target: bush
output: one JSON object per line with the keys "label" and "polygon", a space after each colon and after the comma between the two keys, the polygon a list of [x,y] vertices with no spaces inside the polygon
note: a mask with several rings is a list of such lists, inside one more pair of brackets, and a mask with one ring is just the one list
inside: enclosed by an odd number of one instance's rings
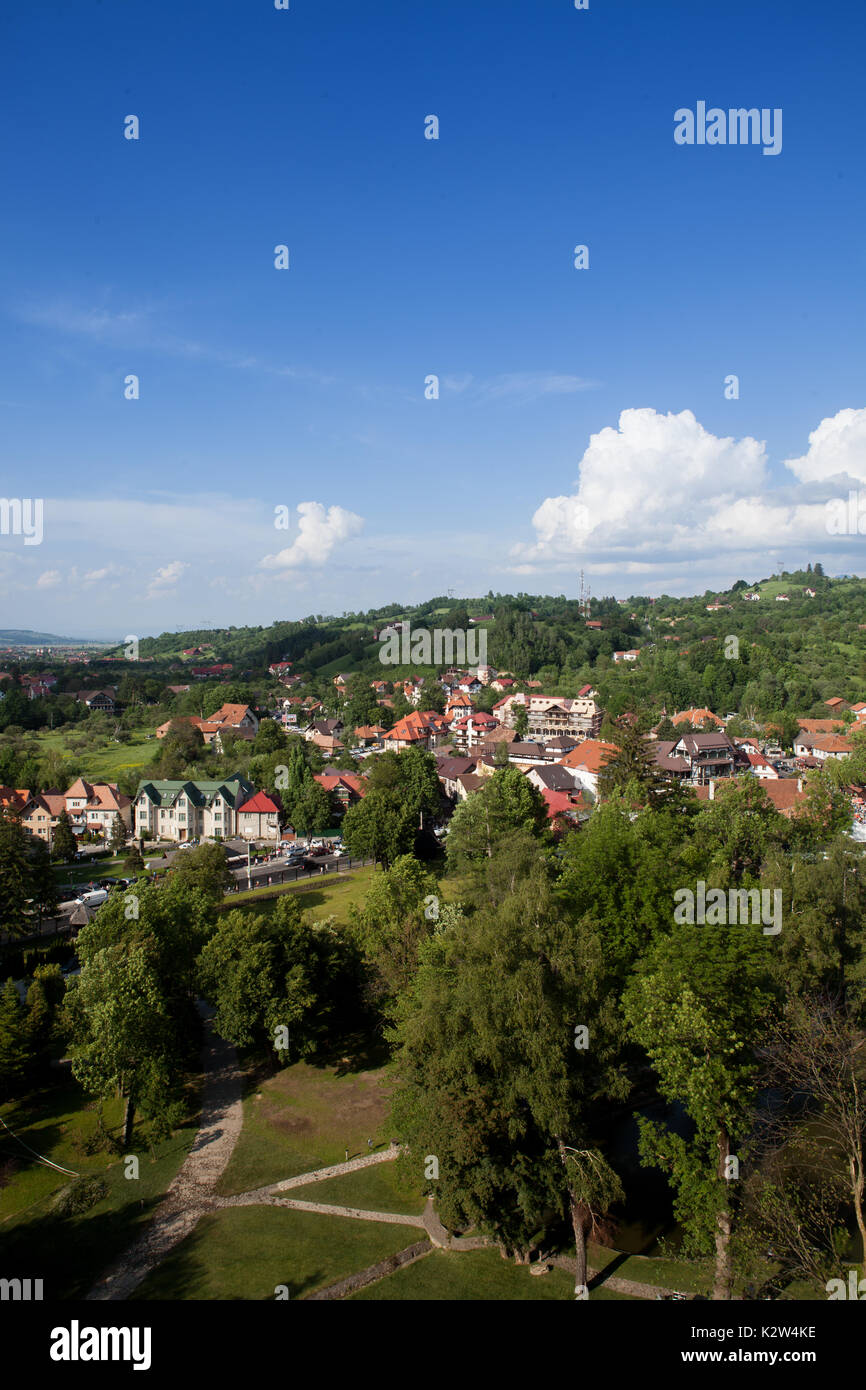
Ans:
{"label": "bush", "polygon": [[86,1178],[73,1183],[62,1189],[55,1201],[54,1209],[57,1215],[68,1217],[81,1214],[91,1209],[108,1193],[109,1187],[108,1182],[101,1178]]}

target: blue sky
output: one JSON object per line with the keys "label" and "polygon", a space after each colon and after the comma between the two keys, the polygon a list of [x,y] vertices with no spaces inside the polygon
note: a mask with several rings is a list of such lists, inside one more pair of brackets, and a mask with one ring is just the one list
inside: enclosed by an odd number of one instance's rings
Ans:
{"label": "blue sky", "polygon": [[[684,0],[595,0],[582,12],[570,0],[294,1],[282,12],[269,0],[54,0],[35,6],[13,0],[1,19],[5,67],[0,361],[4,496],[44,498],[42,544],[0,534],[0,624],[108,637],[202,624],[253,623],[418,599],[449,589],[576,593],[581,565],[597,593],[688,593],[821,558],[831,573],[862,569],[862,537],[827,535],[825,502],[866,484],[862,57],[866,19],[857,6],[801,0],[731,0],[723,6]],[[677,146],[673,112],[706,105],[783,110],[783,151],[768,158],[758,146]],[[275,530],[276,507],[292,508],[292,530]],[[274,247],[289,245],[290,269],[274,269]],[[589,246],[589,269],[573,268],[574,245]],[[126,115],[140,117],[140,139],[123,138]],[[140,377],[140,399],[123,399],[128,374]],[[428,114],[440,118],[439,141],[423,138]],[[428,375],[440,377],[439,400],[424,399]],[[727,375],[739,376],[739,399],[725,399]]]}

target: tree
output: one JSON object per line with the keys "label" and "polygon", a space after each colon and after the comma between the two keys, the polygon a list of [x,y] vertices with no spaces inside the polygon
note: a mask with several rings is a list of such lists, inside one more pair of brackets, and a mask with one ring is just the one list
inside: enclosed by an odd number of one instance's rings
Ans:
{"label": "tree", "polygon": [[508,767],[486,778],[483,786],[458,805],[452,818],[447,843],[448,863],[459,872],[492,856],[503,839],[518,829],[527,830],[537,838],[545,837],[547,830],[547,806],[541,794],[516,767]]}
{"label": "tree", "polygon": [[288,745],[287,737],[281,726],[275,721],[271,719],[263,719],[260,723],[253,745],[255,755],[285,750]]}
{"label": "tree", "polygon": [[[866,1035],[839,995],[822,994],[789,1001],[784,1017],[778,1014],[767,1031],[761,1051],[764,1084],[771,1088],[777,1101],[768,1130],[764,1131],[766,1147],[777,1152],[796,1152],[802,1165],[811,1176],[813,1189],[820,1186],[818,1209],[832,1208],[842,1185],[853,1208],[860,1240],[864,1275],[866,1271],[866,1050]],[[798,1227],[789,1209],[778,1233],[784,1241],[784,1229]],[[786,1252],[789,1264],[794,1256],[804,1259],[799,1240]],[[787,1187],[784,1183],[771,1194],[784,1204]],[[822,1251],[824,1258],[838,1254],[833,1243]],[[765,1205],[772,1214],[777,1209],[765,1194]]]}
{"label": "tree", "polygon": [[56,911],[59,901],[57,886],[51,864],[51,858],[48,846],[40,837],[34,837],[30,845],[30,891],[32,903],[37,913],[40,926],[44,915],[51,915]]}
{"label": "tree", "polygon": [[53,832],[52,845],[52,857],[59,862],[69,862],[74,859],[77,849],[77,845],[68,814],[65,809],[60,814]]}
{"label": "tree", "polygon": [[374,876],[363,909],[354,911],[354,927],[361,950],[376,973],[382,1006],[388,1011],[399,993],[407,988],[416,969],[419,944],[429,936],[439,915],[438,883],[434,876],[424,870],[413,855],[399,856],[388,870]]}
{"label": "tree", "polygon": [[32,892],[32,875],[28,852],[28,837],[16,816],[3,812],[0,816],[0,930],[12,935],[22,934],[27,930]]}
{"label": "tree", "polygon": [[438,814],[441,804],[441,793],[436,762],[433,755],[420,748],[410,748],[397,753],[390,751],[380,754],[374,761],[368,777],[368,784],[371,789],[397,791],[416,819],[416,824],[422,826],[424,816],[434,817]]}
{"label": "tree", "polygon": [[290,817],[296,834],[307,836],[324,833],[330,826],[334,818],[334,814],[329,795],[325,788],[309,772],[299,794],[295,796],[291,804]]}
{"label": "tree", "polygon": [[146,866],[142,855],[137,845],[131,844],[127,850],[124,860],[124,866],[130,875],[135,876],[142,874],[146,871]]}
{"label": "tree", "polygon": [[[568,922],[559,911],[540,861],[495,907],[483,908],[457,926],[439,929],[420,947],[418,972],[399,1002],[395,1062],[398,1083],[392,1112],[407,1149],[401,1163],[417,1170],[426,1155],[437,1156],[439,1173],[432,1180],[441,1217],[450,1226],[476,1226],[525,1261],[538,1236],[570,1216],[574,1230],[579,1285],[586,1284],[586,1236],[607,1205],[618,1199],[620,1187],[598,1150],[595,1128],[611,1098],[623,1099],[628,1087],[617,1058],[621,1028],[615,1002],[601,993],[601,943],[595,935]],[[588,1153],[598,1155],[597,1164],[583,1162]]]}
{"label": "tree", "polygon": [[206,843],[193,850],[179,854],[172,864],[172,877],[179,888],[199,888],[211,902],[221,902],[227,888],[232,884],[233,878],[227,862],[227,851],[223,845],[215,843]]}
{"label": "tree", "polygon": [[201,888],[182,885],[175,878],[164,885],[136,886],[135,893],[113,894],[87,925],[79,931],[75,947],[82,969],[67,988],[61,1022],[74,1048],[73,1073],[92,1094],[109,1097],[117,1088],[125,1098],[124,1145],[131,1143],[135,1115],[138,1109],[153,1121],[164,1121],[178,1102],[185,1073],[195,1053],[200,1028],[195,1008],[196,959],[213,926],[213,903]]}
{"label": "tree", "polygon": [[411,807],[406,805],[398,790],[373,789],[367,792],[363,799],[347,809],[342,826],[343,839],[352,856],[361,859],[372,858],[386,869],[401,855],[409,853],[414,843],[417,818]]}
{"label": "tree", "polygon": [[528,714],[527,707],[522,703],[516,707],[514,724],[514,728],[519,740],[524,740],[528,730]]}
{"label": "tree", "polygon": [[714,1299],[730,1299],[733,1279],[731,1241],[738,1205],[738,1149],[750,1132],[757,1071],[755,1048],[771,1000],[766,961],[767,939],[750,927],[683,927],[655,942],[624,994],[623,1007],[632,1036],[645,1050],[658,1075],[660,1092],[668,1101],[681,1101],[695,1128],[689,1140],[655,1122],[639,1119],[641,1161],[668,1171],[676,1195],[674,1212],[684,1225],[687,1247],[702,1253],[715,1244]]}
{"label": "tree", "polygon": [[217,929],[202,951],[198,966],[201,989],[216,1007],[215,1026],[221,1036],[239,1046],[254,1046],[268,1050],[280,1064],[312,1053],[341,1026],[345,1027],[357,1012],[357,954],[349,942],[329,924],[311,924],[293,896],[281,896],[272,914],[251,914],[238,910],[221,915]]}
{"label": "tree", "polygon": [[664,801],[668,788],[655,766],[651,746],[641,733],[629,722],[624,722],[616,726],[614,737],[616,751],[609,755],[598,776],[598,791],[600,799],[607,799],[617,792],[653,807]]}
{"label": "tree", "polygon": [[103,949],[89,959],[71,985],[67,1001],[67,1023],[74,1041],[72,1072],[89,1092],[106,1098],[118,1090],[125,1098],[123,1147],[131,1143],[136,1108],[149,1115],[158,1111],[173,1080],[169,1059],[173,1054],[171,1020],[147,944],[133,941]]}
{"label": "tree", "polygon": [[109,843],[112,853],[118,856],[122,854],[125,848],[129,832],[121,816],[117,814],[113,821],[110,839]]}
{"label": "tree", "polygon": [[26,1070],[27,1054],[26,1022],[18,991],[13,980],[9,978],[0,994],[0,1093],[10,1094],[20,1086]]}

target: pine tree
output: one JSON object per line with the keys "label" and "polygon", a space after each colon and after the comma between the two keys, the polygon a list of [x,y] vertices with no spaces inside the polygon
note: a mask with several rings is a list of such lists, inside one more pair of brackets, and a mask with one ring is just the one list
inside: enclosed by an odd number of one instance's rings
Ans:
{"label": "pine tree", "polygon": [[119,855],[123,853],[126,845],[128,830],[121,816],[117,815],[114,819],[110,839],[110,848],[115,855]]}
{"label": "pine tree", "polygon": [[60,815],[54,831],[52,847],[52,857],[59,862],[67,862],[72,860],[76,852],[77,846],[68,814],[64,809]]}

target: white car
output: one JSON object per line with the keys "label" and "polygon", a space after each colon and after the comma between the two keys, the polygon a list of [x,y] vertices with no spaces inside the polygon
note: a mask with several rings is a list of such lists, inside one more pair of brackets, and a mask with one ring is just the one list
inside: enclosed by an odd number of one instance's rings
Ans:
{"label": "white car", "polygon": [[108,900],[109,892],[103,889],[98,889],[85,892],[75,899],[77,905],[98,906]]}

